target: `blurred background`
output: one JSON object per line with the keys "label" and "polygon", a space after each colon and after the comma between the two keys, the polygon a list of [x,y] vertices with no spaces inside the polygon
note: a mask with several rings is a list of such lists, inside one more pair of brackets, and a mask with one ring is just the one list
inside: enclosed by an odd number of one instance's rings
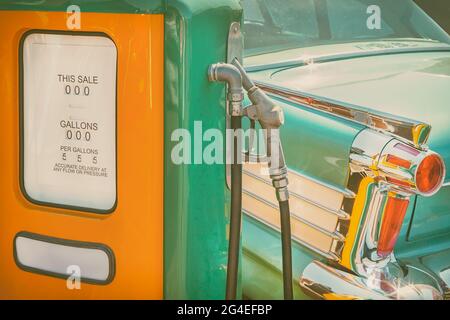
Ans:
{"label": "blurred background", "polygon": [[446,32],[450,34],[450,0],[415,0],[415,2],[433,18],[436,22],[440,24],[440,26],[446,30]]}

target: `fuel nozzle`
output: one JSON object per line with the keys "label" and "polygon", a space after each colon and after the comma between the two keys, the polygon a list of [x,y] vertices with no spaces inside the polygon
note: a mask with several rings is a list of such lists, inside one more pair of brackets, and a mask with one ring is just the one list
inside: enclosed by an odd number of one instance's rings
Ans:
{"label": "fuel nozzle", "polygon": [[[238,158],[241,154],[238,141],[238,132],[241,128],[241,118],[246,115],[254,124],[257,120],[265,131],[267,157],[269,162],[269,172],[279,201],[281,222],[284,294],[285,299],[293,299],[292,274],[291,239],[290,221],[289,198],[287,172],[284,155],[279,136],[279,128],[284,124],[284,116],[281,107],[277,105],[259,88],[252,82],[236,58],[231,65],[222,63],[211,65],[208,71],[208,77],[211,82],[225,82],[228,86],[227,98],[229,107],[228,113],[234,138],[233,156],[234,160],[231,166],[231,201],[229,246],[227,270],[226,299],[231,300],[236,300],[240,241],[242,205],[242,165]],[[252,105],[242,109],[243,93],[242,86],[246,90]]]}
{"label": "fuel nozzle", "polygon": [[258,121],[265,133],[266,143],[266,150],[269,168],[269,172],[279,201],[287,201],[289,198],[287,173],[287,169],[285,161],[284,154],[279,134],[279,129],[284,123],[284,114],[282,108],[266,95],[264,91],[255,85],[249,77],[239,61],[235,59],[232,64],[240,71],[242,78],[242,84],[247,93],[252,105],[248,106],[243,109],[243,115],[248,117],[252,121]]}
{"label": "fuel nozzle", "polygon": [[266,141],[266,150],[269,168],[269,173],[278,199],[280,210],[283,269],[284,296],[286,300],[293,300],[292,271],[291,233],[290,218],[289,197],[287,171],[282,145],[280,140],[279,129],[284,123],[284,116],[282,108],[269,98],[263,90],[257,87],[249,77],[244,69],[237,59],[234,59],[232,63],[241,73],[243,86],[247,93],[252,105],[244,108],[242,112],[243,116],[247,116],[252,122],[252,127],[254,127],[254,122],[258,121],[264,130]]}

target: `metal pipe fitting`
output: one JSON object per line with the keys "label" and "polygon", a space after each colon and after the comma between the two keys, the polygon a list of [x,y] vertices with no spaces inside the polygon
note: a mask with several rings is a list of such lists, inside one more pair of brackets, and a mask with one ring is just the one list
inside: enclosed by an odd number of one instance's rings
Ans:
{"label": "metal pipe fitting", "polygon": [[208,71],[208,75],[209,81],[214,82],[226,82],[228,86],[228,90],[227,97],[229,102],[229,108],[228,112],[230,116],[242,116],[242,103],[244,96],[242,86],[242,77],[241,73],[237,67],[233,65],[229,64],[222,63],[218,63],[210,66]]}

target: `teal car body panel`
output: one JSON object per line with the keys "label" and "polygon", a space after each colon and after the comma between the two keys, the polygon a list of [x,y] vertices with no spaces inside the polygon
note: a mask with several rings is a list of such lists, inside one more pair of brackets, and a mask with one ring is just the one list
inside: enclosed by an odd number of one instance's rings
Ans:
{"label": "teal car body panel", "polygon": [[319,112],[312,112],[303,106],[276,98],[273,99],[282,107],[285,114],[286,120],[285,124],[281,130],[281,139],[286,146],[285,155],[289,168],[307,176],[313,179],[319,180],[342,190],[344,190],[347,184],[348,178],[349,157],[351,145],[356,135],[365,126],[341,119],[325,116]]}
{"label": "teal car body panel", "polygon": [[[282,108],[285,114],[285,124],[281,130],[281,138],[285,147],[285,156],[288,167],[292,170],[341,190],[345,190],[348,181],[350,148],[356,135],[366,127],[354,122],[324,114],[323,112],[313,111],[304,106],[273,97]],[[283,299],[280,233],[249,216],[244,215],[242,236],[243,248],[242,286],[244,298],[257,299]],[[293,271],[294,293],[296,299],[310,299],[302,290],[299,285],[298,280],[304,268],[313,260],[326,260],[318,254],[293,241]]]}
{"label": "teal car body panel", "polygon": [[[449,124],[450,82],[450,46],[420,41],[403,41],[402,48],[411,48],[405,52],[379,54],[376,42],[323,46],[271,53],[247,58],[246,63],[253,79],[262,83],[332,100],[370,110],[380,114],[389,114],[422,121],[431,125],[432,129],[428,146],[442,156],[448,169],[450,165],[450,128]],[[424,266],[437,279],[444,268],[450,266],[448,250],[450,246],[450,187],[444,186],[437,194],[429,198],[418,196],[413,197],[404,221],[395,252],[400,265]],[[293,112],[281,102],[286,115],[286,121],[282,135],[288,166],[295,166],[300,162],[302,173],[317,177],[326,182],[340,183],[344,188],[348,180],[343,179],[342,173],[348,174],[349,147],[353,144],[350,136],[346,139],[337,138],[341,133],[339,127],[325,122],[336,120],[335,116],[319,112],[323,120],[316,119],[309,125],[314,134],[303,140],[305,115]],[[281,248],[279,241],[279,234],[248,216],[244,224],[244,271],[243,284],[244,294],[256,298],[267,298],[282,299]],[[303,270],[310,261],[324,259],[296,243],[293,248],[294,264],[294,278],[296,298],[303,299],[307,298],[297,283]],[[341,154],[343,168],[340,173],[335,171],[329,175],[323,173],[328,169],[333,172],[333,167],[325,161],[327,151],[332,158],[333,148],[347,146],[347,154]],[[263,290],[264,284],[279,283],[277,290]],[[352,137],[365,127],[342,124],[354,130]],[[308,165],[306,158],[313,154],[316,161],[314,165]],[[440,263],[422,263],[430,255]],[[256,240],[263,235],[269,239],[263,245]],[[450,174],[447,170],[445,181],[449,182]],[[308,143],[314,146],[314,150],[308,150]],[[383,45],[389,49],[389,41]],[[306,113],[315,113],[310,108]],[[295,152],[303,147],[303,152]]]}
{"label": "teal car body panel", "polygon": [[[288,167],[292,170],[341,190],[345,190],[348,180],[349,155],[352,143],[357,134],[366,127],[347,120],[330,116],[321,112],[313,111],[304,106],[280,99],[274,98],[278,105],[282,107],[285,114],[285,124],[281,130],[281,138],[285,147],[285,156]],[[242,284],[243,297],[253,299],[279,299],[283,298],[280,233],[249,216],[244,215],[242,235],[243,249]],[[293,271],[294,295],[296,299],[310,299],[302,290],[298,284],[298,280],[303,270],[313,259],[324,260],[320,255],[295,242],[293,242]]]}
{"label": "teal car body panel", "polygon": [[418,197],[416,204],[416,208],[413,221],[411,227],[411,231],[408,237],[409,241],[417,241],[432,238],[441,235],[448,234],[450,229],[450,210],[449,206],[450,192],[450,186],[444,186],[438,193],[431,198]]}
{"label": "teal car body panel", "polygon": [[[261,76],[255,75],[255,79],[265,81],[278,86],[295,90],[362,107],[383,113],[396,115],[412,119],[418,119],[432,126],[432,132],[428,145],[443,156],[447,166],[450,166],[450,145],[448,139],[450,132],[448,111],[450,98],[450,93],[447,89],[450,85],[450,45],[445,49],[439,49],[435,52],[421,52],[416,43],[406,42],[404,46],[410,46],[415,53],[390,54],[361,57],[338,60],[331,58],[323,62],[304,66],[279,69],[270,72],[266,72]],[[450,181],[450,172],[447,172],[446,181]]]}
{"label": "teal car body panel", "polygon": [[[257,300],[262,299],[283,299],[283,287],[281,245],[280,233],[268,227],[248,216],[244,216],[243,225],[243,247],[242,286],[244,297]],[[310,299],[302,290],[297,281],[303,270],[311,261],[311,259],[323,259],[319,255],[315,254],[297,243],[293,243],[292,251],[293,267],[293,278],[294,298],[299,299],[306,300]]]}

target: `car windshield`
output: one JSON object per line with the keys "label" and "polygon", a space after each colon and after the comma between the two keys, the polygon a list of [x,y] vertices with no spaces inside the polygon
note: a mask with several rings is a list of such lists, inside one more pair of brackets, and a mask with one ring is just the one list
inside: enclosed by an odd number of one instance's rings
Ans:
{"label": "car windshield", "polygon": [[450,43],[450,36],[443,30],[411,0],[249,0],[242,0],[241,3],[244,9],[244,30],[246,55],[249,56],[291,49],[341,43],[397,39],[430,40],[445,43]]}

